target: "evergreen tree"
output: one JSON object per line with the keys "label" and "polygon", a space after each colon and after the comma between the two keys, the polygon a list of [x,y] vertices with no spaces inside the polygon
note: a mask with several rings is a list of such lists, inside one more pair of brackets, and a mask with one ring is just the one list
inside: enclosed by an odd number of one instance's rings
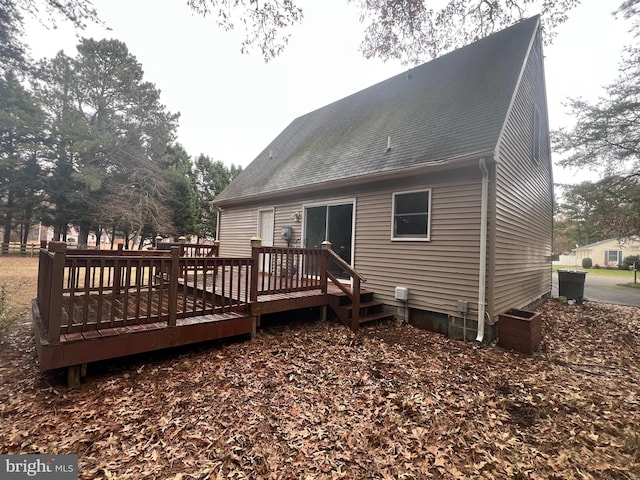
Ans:
{"label": "evergreen tree", "polygon": [[184,148],[179,144],[168,146],[165,161],[170,177],[172,193],[168,200],[168,206],[172,213],[173,230],[167,233],[175,237],[182,235],[189,236],[194,235],[200,238],[201,234],[199,197],[195,178],[193,172],[193,165],[190,157]]}
{"label": "evergreen tree", "polygon": [[21,233],[19,241],[26,243],[29,227],[41,204],[43,173],[38,160],[43,147],[43,128],[44,116],[35,99],[22,85],[18,77],[10,71],[0,78],[0,221],[4,231],[3,242],[9,244],[11,232],[17,224]]}
{"label": "evergreen tree", "polygon": [[196,158],[195,165],[195,172],[200,203],[202,235],[211,238],[215,238],[217,231],[217,212],[212,209],[212,202],[217,195],[242,171],[242,167],[232,164],[229,168],[221,161],[214,161],[208,156],[201,154]]}
{"label": "evergreen tree", "polygon": [[[576,124],[573,128],[556,132],[554,138],[555,149],[566,154],[560,165],[598,171],[602,177],[600,181],[569,189],[569,194],[576,193],[589,202],[599,202],[577,207],[593,210],[596,225],[606,230],[610,236],[626,237],[640,235],[640,48],[630,48],[621,64],[619,79],[607,88],[607,95],[593,104],[576,98],[570,102],[571,114],[576,118]],[[577,203],[569,198],[568,204]]]}
{"label": "evergreen tree", "polygon": [[[97,229],[98,225],[117,224],[139,236],[143,212],[136,212],[134,226],[128,221],[129,213],[109,206],[115,197],[128,189],[135,190],[139,196],[158,202],[164,200],[156,195],[162,190],[163,179],[151,178],[152,174],[165,175],[160,169],[148,167],[149,186],[144,185],[142,165],[163,160],[167,145],[173,140],[178,115],[167,112],[159,99],[159,92],[154,85],[143,80],[143,68],[122,42],[115,40],[103,40],[83,39],[78,47],[78,54],[73,59],[60,52],[53,60],[43,63],[39,92],[52,118],[52,169],[51,202],[55,207],[54,220],[62,232],[68,223],[81,226],[80,245],[85,244],[90,229]],[[165,223],[167,219],[162,215],[155,215],[155,221]],[[134,203],[144,210],[149,202]]]}

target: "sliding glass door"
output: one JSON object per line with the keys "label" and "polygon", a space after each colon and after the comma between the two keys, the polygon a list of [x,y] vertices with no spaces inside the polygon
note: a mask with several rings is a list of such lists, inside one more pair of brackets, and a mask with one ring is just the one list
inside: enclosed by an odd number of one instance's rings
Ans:
{"label": "sliding glass door", "polygon": [[[354,206],[352,202],[321,205],[316,205],[305,207],[305,239],[304,246],[310,248],[321,248],[323,241],[327,240],[332,243],[332,248],[347,264],[352,265],[353,223],[353,214]],[[340,279],[348,279],[349,275],[345,271],[334,266],[330,271]]]}

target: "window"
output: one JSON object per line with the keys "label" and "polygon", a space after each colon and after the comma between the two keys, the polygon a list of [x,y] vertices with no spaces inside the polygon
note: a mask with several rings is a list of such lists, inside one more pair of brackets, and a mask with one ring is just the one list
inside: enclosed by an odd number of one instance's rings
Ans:
{"label": "window", "polygon": [[418,240],[427,241],[430,237],[430,218],[431,190],[416,191],[395,193],[393,199],[392,240]]}
{"label": "window", "polygon": [[533,161],[537,163],[540,159],[541,141],[541,122],[540,113],[537,107],[534,105],[533,128],[533,151],[532,153],[533,157]]}
{"label": "window", "polygon": [[621,263],[622,263],[622,251],[618,250],[606,250],[605,253],[605,265],[616,265],[616,266]]}

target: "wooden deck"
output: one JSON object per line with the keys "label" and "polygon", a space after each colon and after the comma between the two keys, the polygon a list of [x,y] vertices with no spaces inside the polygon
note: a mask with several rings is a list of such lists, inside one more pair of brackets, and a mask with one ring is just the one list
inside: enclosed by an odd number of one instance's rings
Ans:
{"label": "wooden deck", "polygon": [[[255,303],[251,304],[250,310],[253,315],[259,315],[319,306],[328,305],[327,295],[343,295],[341,288],[332,282],[327,282],[325,292],[318,281],[293,277],[286,280],[295,285],[290,288],[281,285],[283,278],[267,273],[259,272],[258,277],[258,290]],[[179,281],[186,286],[187,291],[196,294],[190,301],[201,301],[204,292],[212,293],[215,289],[217,298],[221,299],[226,298],[234,302],[242,301],[251,298],[251,283],[239,282],[235,271],[231,271],[230,275],[236,275],[228,280],[229,288],[225,293],[222,285],[216,279],[214,274],[210,272],[204,275],[196,273],[187,274]]]}
{"label": "wooden deck", "polygon": [[67,250],[62,242],[50,242],[48,248],[41,247],[37,297],[33,302],[33,323],[41,370],[70,367],[70,381],[79,375],[79,364],[209,340],[241,335],[254,336],[262,314],[330,305],[345,324],[356,330],[373,302],[360,303],[361,294],[371,295],[360,290],[361,278],[352,270],[353,285],[342,285],[331,271],[330,262],[337,262],[340,269],[351,268],[329,250],[293,249],[253,246],[251,258],[220,258],[217,249],[171,247],[171,251],[127,252]]}
{"label": "wooden deck", "polygon": [[[33,306],[34,329],[41,370],[46,370],[79,365],[101,360],[162,349],[204,341],[254,333],[255,325],[255,317],[237,312],[202,315],[177,319],[174,327],[168,327],[166,321],[150,321],[143,323],[132,323],[125,321],[116,321],[112,326],[89,324],[90,329],[61,334],[58,342],[49,342],[47,328],[42,322],[42,316],[39,310],[38,302],[34,299]],[[88,303],[95,303],[94,299]]]}

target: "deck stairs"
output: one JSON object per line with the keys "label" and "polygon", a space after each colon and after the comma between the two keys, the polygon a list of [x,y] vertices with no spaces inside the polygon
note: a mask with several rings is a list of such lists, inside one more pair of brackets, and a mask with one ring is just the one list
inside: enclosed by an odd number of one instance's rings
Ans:
{"label": "deck stairs", "polygon": [[[375,321],[393,319],[393,314],[384,311],[383,303],[374,300],[374,292],[363,289],[360,293],[360,304],[359,311],[360,313],[358,323],[361,325]],[[347,295],[342,292],[329,293],[329,305],[332,309],[340,321],[347,326],[351,326],[353,315],[353,306],[351,301]]]}

